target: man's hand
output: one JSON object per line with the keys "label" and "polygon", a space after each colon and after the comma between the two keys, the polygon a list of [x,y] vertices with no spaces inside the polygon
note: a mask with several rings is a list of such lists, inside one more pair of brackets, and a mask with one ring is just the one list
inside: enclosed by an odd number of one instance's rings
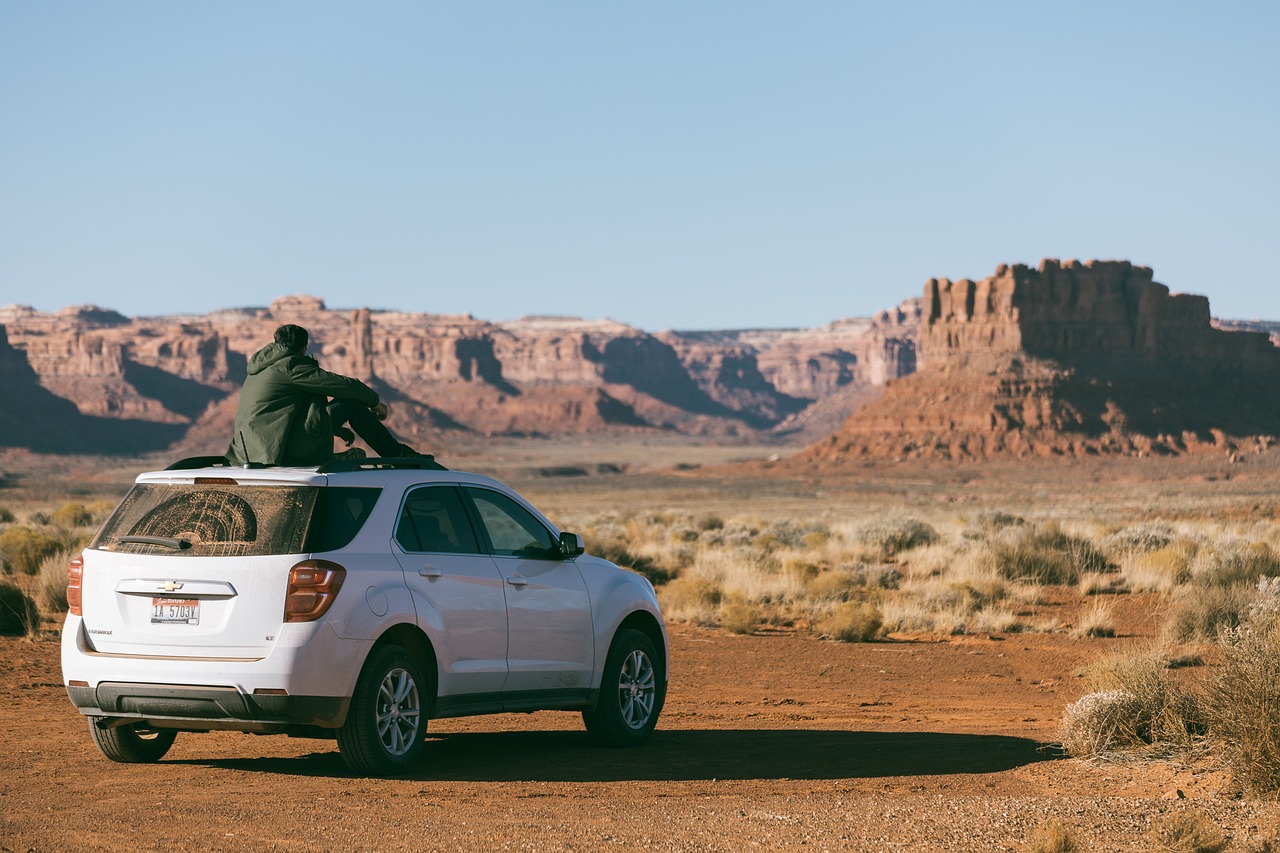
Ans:
{"label": "man's hand", "polygon": [[389,411],[387,405],[384,403],[380,402],[372,407],[372,411],[379,420],[385,420],[388,416]]}

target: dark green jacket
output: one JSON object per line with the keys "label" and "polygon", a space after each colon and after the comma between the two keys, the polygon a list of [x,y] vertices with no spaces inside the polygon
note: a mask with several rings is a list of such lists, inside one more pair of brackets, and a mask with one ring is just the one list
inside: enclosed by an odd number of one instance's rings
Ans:
{"label": "dark green jacket", "polygon": [[314,466],[330,460],[333,454],[333,427],[327,406],[329,397],[354,400],[371,407],[379,402],[379,395],[361,381],[321,369],[314,357],[297,354],[273,342],[256,353],[249,359],[248,372],[239,400],[233,437],[226,455],[232,465],[242,465],[248,462],[292,466]]}

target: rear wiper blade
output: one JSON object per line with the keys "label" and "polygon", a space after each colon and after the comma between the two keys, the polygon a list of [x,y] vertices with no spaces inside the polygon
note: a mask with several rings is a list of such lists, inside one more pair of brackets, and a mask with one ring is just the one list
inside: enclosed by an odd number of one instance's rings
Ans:
{"label": "rear wiper blade", "polygon": [[192,544],[189,540],[150,536],[122,536],[117,539],[119,543],[142,544],[154,545],[166,547],[176,550],[185,550],[191,548]]}

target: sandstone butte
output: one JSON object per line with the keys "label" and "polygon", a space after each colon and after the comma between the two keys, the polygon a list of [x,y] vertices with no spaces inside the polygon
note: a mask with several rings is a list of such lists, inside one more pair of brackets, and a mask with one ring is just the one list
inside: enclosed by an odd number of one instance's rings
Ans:
{"label": "sandstone butte", "polygon": [[1280,432],[1280,396],[1274,392],[1280,375],[1280,351],[1263,331],[1226,331],[1212,323],[1207,297],[1174,293],[1154,280],[1152,270],[1123,261],[1061,262],[1047,258],[1036,268],[1003,265],[983,281],[932,279],[925,283],[918,358],[920,371],[889,383],[878,401],[852,414],[836,434],[809,447],[804,456],[826,463],[864,459],[979,459],[997,457],[1176,454],[1211,451],[1231,454],[1266,449]]}
{"label": "sandstone butte", "polygon": [[392,404],[391,426],[408,442],[430,449],[448,445],[452,435],[574,435],[673,432],[732,441],[765,441],[828,434],[856,407],[877,394],[887,380],[914,371],[919,299],[874,317],[840,320],[816,329],[648,333],[617,322],[534,316],[510,322],[488,322],[471,317],[354,309],[332,311],[316,296],[278,298],[267,308],[233,309],[195,316],[126,317],[110,309],[84,305],[46,314],[24,306],[0,307],[0,447],[22,447],[41,452],[129,453],[164,449],[201,454],[225,451],[247,360],[286,321],[306,326],[323,367],[367,380]]}

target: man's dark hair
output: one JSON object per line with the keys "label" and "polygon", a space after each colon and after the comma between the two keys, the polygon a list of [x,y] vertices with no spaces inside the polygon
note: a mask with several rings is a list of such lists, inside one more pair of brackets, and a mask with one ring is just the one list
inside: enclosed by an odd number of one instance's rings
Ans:
{"label": "man's dark hair", "polygon": [[274,341],[292,351],[299,353],[305,352],[309,339],[309,335],[306,329],[300,326],[292,324],[286,324],[278,327],[274,334]]}

